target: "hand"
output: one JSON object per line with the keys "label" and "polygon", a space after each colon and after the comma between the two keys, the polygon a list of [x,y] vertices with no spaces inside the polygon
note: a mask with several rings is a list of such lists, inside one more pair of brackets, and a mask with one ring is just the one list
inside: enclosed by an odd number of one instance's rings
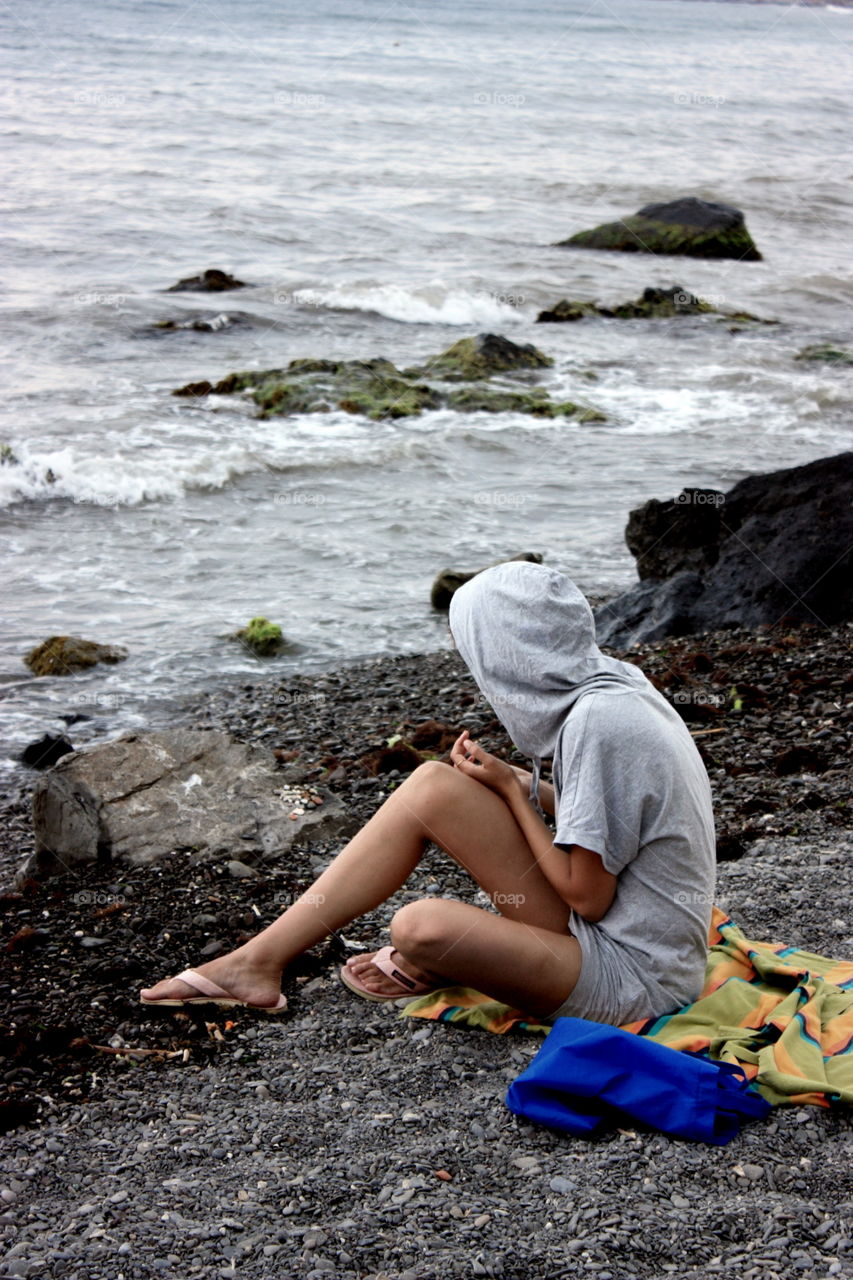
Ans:
{"label": "hand", "polygon": [[450,755],[453,766],[508,800],[514,791],[518,790],[522,784],[515,769],[507,763],[489,753],[468,737],[467,731],[462,731],[451,749]]}

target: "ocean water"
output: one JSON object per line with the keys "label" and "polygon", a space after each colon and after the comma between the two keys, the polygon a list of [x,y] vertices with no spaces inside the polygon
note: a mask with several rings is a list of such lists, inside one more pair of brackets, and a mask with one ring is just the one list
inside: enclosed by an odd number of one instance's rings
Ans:
{"label": "ocean water", "polygon": [[[807,343],[846,340],[853,297],[848,111],[853,13],[844,7],[687,3],[680,0],[463,0],[462,4],[262,0],[47,2],[2,10],[5,276],[0,322],[4,387],[0,436],[18,462],[0,466],[0,528],[4,547],[0,722],[7,771],[25,742],[77,714],[77,742],[168,719],[199,689],[386,652],[427,650],[447,645],[446,622],[429,609],[429,583],[442,566],[473,568],[521,550],[538,550],[595,594],[626,587],[635,575],[622,535],[629,508],[692,483],[726,488],[749,472],[797,464],[849,447],[850,371],[792,359]],[[537,344],[556,360],[541,381],[554,394],[582,397],[609,415],[601,425],[439,411],[388,424],[341,413],[259,421],[238,397],[191,403],[169,394],[182,383],[311,356],[419,361],[465,335],[486,331]],[[686,193],[739,206],[765,260],[756,264],[568,251],[553,244],[580,229]],[[615,303],[676,282],[722,308],[745,309],[781,323],[734,332],[713,318],[536,326],[536,313],[565,295]],[[65,679],[33,679],[21,659],[35,643],[64,632],[127,645],[128,662]],[[291,645],[271,668],[228,638],[257,613],[280,622]],[[231,271],[251,287],[224,295],[167,294],[168,285],[213,265]],[[158,321],[239,312],[246,322],[212,332],[153,329]]]}

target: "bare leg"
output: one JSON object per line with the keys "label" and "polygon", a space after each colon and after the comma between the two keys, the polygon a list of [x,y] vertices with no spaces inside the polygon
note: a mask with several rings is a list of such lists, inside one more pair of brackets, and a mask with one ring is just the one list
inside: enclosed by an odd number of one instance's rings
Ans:
{"label": "bare leg", "polygon": [[[405,883],[430,840],[440,845],[489,893],[501,914],[527,928],[526,936],[533,937],[532,929],[552,933],[566,940],[569,909],[541,872],[507,805],[487,787],[436,761],[419,767],[388,799],[304,895],[277,920],[243,946],[200,967],[199,971],[242,1000],[258,1005],[273,1004],[279,992],[282,969],[301,952],[389,898]],[[170,978],[143,993],[149,999],[192,994],[186,985]],[[403,951],[404,967],[416,977],[424,973],[415,956]],[[387,980],[373,969],[377,992]],[[433,905],[444,909],[456,905],[442,899]],[[448,976],[459,982],[454,962]],[[577,973],[568,982],[564,995],[575,984]],[[456,957],[470,953],[461,943]],[[478,915],[501,924],[487,912]],[[475,930],[476,936],[485,939],[488,934]]]}

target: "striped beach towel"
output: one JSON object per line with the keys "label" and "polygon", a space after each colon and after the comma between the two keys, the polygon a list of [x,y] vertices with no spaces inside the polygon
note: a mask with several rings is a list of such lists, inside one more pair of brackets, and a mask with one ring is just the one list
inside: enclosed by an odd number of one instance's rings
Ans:
{"label": "striped beach towel", "polygon": [[[853,962],[841,962],[785,945],[749,940],[724,912],[715,906],[711,923],[705,985],[697,1001],[661,1018],[625,1024],[623,1029],[677,1049],[702,1053],[711,1058],[739,1065],[758,1091],[772,1104],[810,1103],[818,1105],[853,1104]],[[421,997],[405,1006],[402,1016],[419,1017],[478,1027],[501,1035],[515,1029],[547,1035],[552,1024],[532,1019],[469,988],[453,987]]]}

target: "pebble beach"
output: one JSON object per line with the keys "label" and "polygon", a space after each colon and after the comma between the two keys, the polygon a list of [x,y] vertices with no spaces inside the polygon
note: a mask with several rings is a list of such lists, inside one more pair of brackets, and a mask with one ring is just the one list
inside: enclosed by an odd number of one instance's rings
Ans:
{"label": "pebble beach", "polygon": [[[472,883],[439,850],[430,850],[404,891],[303,958],[284,978],[290,1012],[274,1020],[242,1011],[145,1012],[135,1003],[138,986],[247,937],[310,883],[339,846],[319,844],[296,848],[283,866],[268,860],[243,879],[184,854],[150,868],[98,868],[3,896],[4,940],[29,926],[41,935],[13,944],[1,990],[4,1044],[3,1275],[103,1280],[167,1277],[331,1277],[335,1280],[432,1280],[471,1276],[664,1280],[665,1276],[819,1280],[853,1274],[853,1129],[848,1111],[783,1106],[720,1149],[627,1129],[589,1143],[540,1129],[506,1111],[503,1094],[537,1050],[538,1038],[518,1033],[504,1037],[401,1017],[398,1006],[357,1001],[337,980],[337,968],[351,950],[383,944],[393,910],[411,898],[438,893],[477,901]],[[845,775],[851,718],[844,705],[851,627],[825,632],[805,628],[725,632],[649,645],[630,654],[682,709],[701,746],[714,788],[720,845],[717,901],[749,935],[843,957],[852,952],[851,849]],[[276,753],[284,780],[298,777],[340,795],[360,824],[400,779],[400,769],[371,773],[389,737],[423,740],[464,724],[490,748],[513,758],[511,745],[453,652],[377,660],[318,676],[268,678],[225,695],[219,690],[185,708],[186,723],[223,729]],[[30,848],[25,796],[6,800],[6,870]]]}

